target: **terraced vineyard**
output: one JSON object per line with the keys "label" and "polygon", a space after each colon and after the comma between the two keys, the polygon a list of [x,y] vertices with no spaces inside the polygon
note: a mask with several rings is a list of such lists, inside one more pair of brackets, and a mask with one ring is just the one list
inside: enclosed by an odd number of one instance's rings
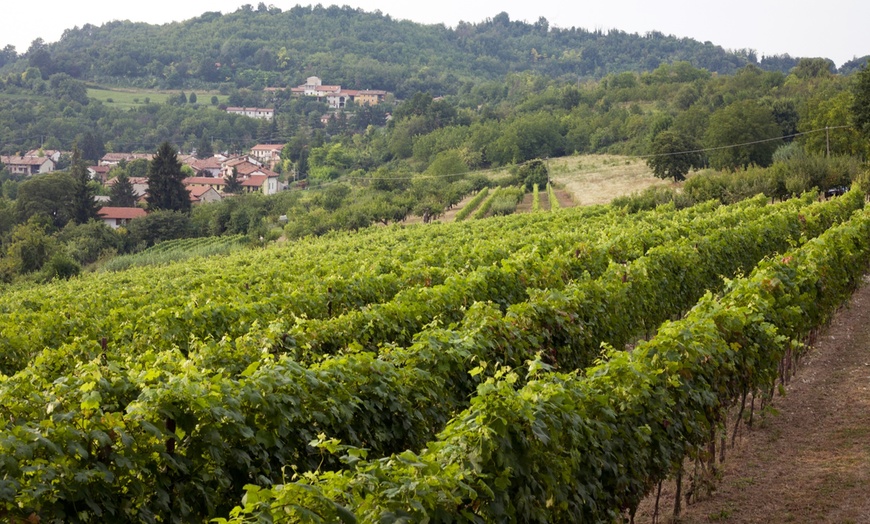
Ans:
{"label": "terraced vineyard", "polygon": [[679,211],[667,207],[630,216],[603,206],[447,224],[381,228],[218,256],[81,278],[3,295],[0,305],[0,518],[71,521],[189,522],[221,517],[303,521],[429,519],[434,522],[609,520],[632,508],[659,480],[676,472],[683,457],[707,442],[724,409],[749,391],[766,391],[776,379],[781,362],[799,348],[793,342],[822,321],[852,288],[870,256],[870,219],[861,194],[851,193],[829,202],[814,202],[814,194],[769,206],[763,196],[728,207],[710,203]]}

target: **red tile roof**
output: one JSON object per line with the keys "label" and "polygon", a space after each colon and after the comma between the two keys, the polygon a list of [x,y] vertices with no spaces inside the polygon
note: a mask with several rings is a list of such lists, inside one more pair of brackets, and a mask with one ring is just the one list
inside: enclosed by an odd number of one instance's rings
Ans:
{"label": "red tile roof", "polygon": [[98,215],[102,218],[107,219],[132,219],[146,216],[146,210],[138,207],[103,207],[98,211]]}
{"label": "red tile roof", "polygon": [[7,165],[17,165],[40,166],[47,162],[52,162],[54,161],[47,157],[15,156],[0,156],[0,162]]}
{"label": "red tile roof", "polygon": [[183,180],[183,184],[190,186],[205,186],[206,188],[209,186],[220,186],[226,184],[226,180],[221,177],[188,177]]}
{"label": "red tile roof", "polygon": [[208,169],[220,169],[222,164],[221,160],[216,157],[212,157],[205,159],[198,159],[194,160],[188,165],[196,171],[200,171]]}
{"label": "red tile roof", "polygon": [[242,186],[247,187],[262,187],[263,185],[269,177],[265,175],[252,175],[246,179],[242,182]]}
{"label": "red tile roof", "polygon": [[282,150],[285,144],[257,144],[250,150],[257,151],[261,150],[266,151]]}

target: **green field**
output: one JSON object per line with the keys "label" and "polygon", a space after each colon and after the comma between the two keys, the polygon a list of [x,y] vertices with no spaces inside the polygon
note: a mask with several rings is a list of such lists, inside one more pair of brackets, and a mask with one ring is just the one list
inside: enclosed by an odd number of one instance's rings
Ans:
{"label": "green field", "polygon": [[[108,88],[97,86],[88,86],[88,97],[99,100],[106,104],[112,105],[121,108],[130,108],[140,106],[150,102],[155,103],[164,103],[167,99],[178,96],[181,91],[166,91],[142,89],[138,90],[132,89]],[[196,93],[199,105],[210,105],[212,96],[217,96],[220,103],[227,103],[227,96],[216,92],[204,91],[184,91],[189,98],[192,93]]]}

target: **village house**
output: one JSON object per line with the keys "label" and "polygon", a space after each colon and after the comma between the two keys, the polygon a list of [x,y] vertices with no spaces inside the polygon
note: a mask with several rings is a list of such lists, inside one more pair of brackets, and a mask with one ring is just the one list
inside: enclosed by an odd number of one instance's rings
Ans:
{"label": "village house", "polygon": [[347,104],[353,100],[354,95],[358,91],[342,90],[341,91],[327,95],[326,100],[330,108],[335,109],[341,109],[347,106]]}
{"label": "village house", "polygon": [[362,90],[357,92],[354,100],[357,105],[376,105],[386,99],[387,92],[382,90]]}
{"label": "village house", "polygon": [[100,160],[99,165],[112,166],[118,165],[122,162],[129,162],[140,159],[150,161],[154,158],[155,154],[143,153],[106,153]]}
{"label": "village house", "polygon": [[245,192],[250,193],[257,192],[261,192],[266,195],[276,194],[278,191],[278,175],[274,173],[270,174],[257,173],[250,176],[242,182],[242,186]]}
{"label": "village house", "polygon": [[[348,102],[353,102],[358,105],[375,105],[384,101],[388,92],[383,90],[356,90],[344,89],[338,85],[323,85],[319,77],[313,76],[306,79],[306,83],[290,89],[292,95],[297,96],[308,96],[315,97],[319,100],[326,100],[329,106],[333,109],[341,109],[347,106]],[[267,88],[273,91],[278,90],[275,88]]]}
{"label": "village house", "polygon": [[49,158],[55,162],[56,165],[59,162],[63,152],[58,150],[51,150],[35,149],[27,152],[24,156],[31,157],[45,157]]}
{"label": "village house", "polygon": [[0,156],[0,161],[6,168],[10,174],[27,176],[45,173],[49,173],[55,170],[56,164],[51,158],[44,156]]}
{"label": "village house", "polygon": [[124,227],[133,219],[143,217],[147,214],[144,208],[137,207],[101,207],[97,214],[104,223],[113,229]]}
{"label": "village house", "polygon": [[220,201],[224,197],[213,187],[193,185],[188,185],[187,189],[190,195],[190,199],[193,205]]}
{"label": "village house", "polygon": [[198,188],[211,189],[219,194],[223,195],[223,189],[226,184],[226,179],[219,177],[188,177],[183,180],[184,184],[190,188]]}
{"label": "village house", "polygon": [[267,195],[275,194],[279,191],[278,174],[271,170],[262,166],[256,159],[250,156],[244,156],[230,159],[222,163],[219,174],[215,177],[207,176],[188,177],[183,181],[187,185],[193,187],[205,187],[214,189],[219,195],[223,195],[227,179],[232,177],[234,171],[241,182],[244,192],[254,192],[259,191]]}
{"label": "village house", "polygon": [[106,184],[108,178],[108,174],[111,170],[113,166],[103,165],[99,165],[95,166],[88,166],[87,169],[91,179],[98,181],[102,184]]}
{"label": "village house", "polygon": [[263,164],[268,164],[273,167],[280,160],[280,156],[284,146],[284,144],[258,144],[251,149],[250,153],[255,159]]}
{"label": "village house", "polygon": [[225,112],[232,114],[237,114],[253,118],[270,120],[274,118],[274,109],[270,108],[242,107],[227,107]]}
{"label": "village house", "polygon": [[220,176],[222,165],[226,158],[222,156],[214,156],[204,159],[198,159],[194,157],[182,162],[190,167],[197,176],[214,177]]}

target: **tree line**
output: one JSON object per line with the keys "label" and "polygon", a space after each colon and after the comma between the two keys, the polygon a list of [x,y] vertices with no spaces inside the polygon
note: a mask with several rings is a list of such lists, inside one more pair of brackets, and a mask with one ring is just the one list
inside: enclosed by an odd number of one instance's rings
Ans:
{"label": "tree line", "polygon": [[[552,77],[590,79],[626,71],[649,71],[663,64],[681,61],[721,74],[731,74],[751,63],[766,70],[788,72],[799,60],[788,55],[759,56],[752,50],[727,51],[715,45],[652,31],[646,34],[554,27],[543,17],[531,23],[511,19],[504,11],[477,23],[461,22],[454,28],[396,20],[385,14],[346,7],[296,6],[286,11],[260,3],[256,8],[246,4],[233,13],[208,12],[183,22],[160,26],[123,21],[67,29],[58,42],[49,44],[38,38],[20,54],[8,45],[0,55],[0,67],[24,69],[27,65],[40,69],[45,77],[61,72],[84,80],[145,87],[174,89],[226,83],[237,87],[296,86],[312,73],[353,89],[381,88],[406,98],[421,90],[441,95],[454,94],[465,84],[498,78],[512,72],[529,71]],[[844,64],[841,73],[851,72],[856,64]]]}

